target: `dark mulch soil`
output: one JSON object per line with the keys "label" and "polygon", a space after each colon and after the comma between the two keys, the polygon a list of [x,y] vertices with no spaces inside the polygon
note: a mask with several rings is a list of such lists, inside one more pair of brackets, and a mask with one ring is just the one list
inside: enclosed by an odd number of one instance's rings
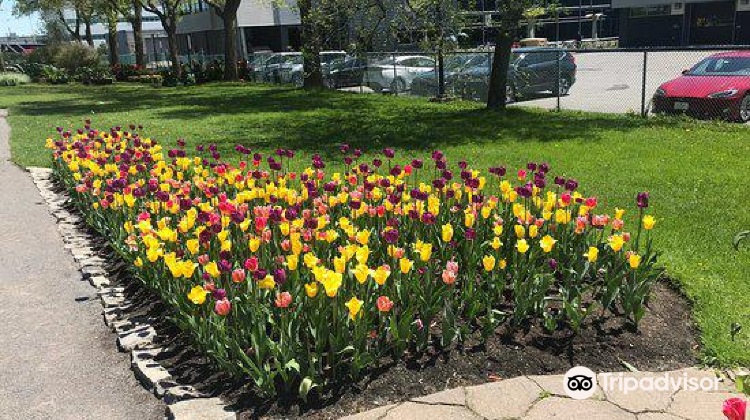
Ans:
{"label": "dark mulch soil", "polygon": [[[254,395],[249,383],[235,380],[220,372],[191,345],[189,336],[181,332],[169,322],[169,309],[159,301],[158,297],[128,276],[123,263],[114,261],[110,265],[111,278],[115,283],[125,287],[125,293],[134,304],[128,316],[148,318],[158,333],[157,343],[166,350],[158,361],[165,366],[179,383],[192,385],[204,393],[222,397],[240,411],[242,419],[264,418],[277,419],[285,418],[331,419],[455,387],[478,384],[523,375],[565,373],[571,366],[582,365],[597,371],[623,371],[627,363],[641,370],[671,370],[692,365],[696,362],[698,342],[689,302],[667,282],[657,283],[653,289],[647,312],[636,332],[619,318],[609,318],[589,321],[578,335],[573,336],[564,330],[549,334],[536,325],[525,331],[510,332],[502,330],[483,347],[470,340],[460,349],[422,355],[408,360],[384,360],[381,367],[372,371],[362,380],[339,389],[328,389],[324,396],[304,404],[293,395],[282,396],[272,401],[261,400]],[[100,255],[106,258],[112,255],[100,241]]]}

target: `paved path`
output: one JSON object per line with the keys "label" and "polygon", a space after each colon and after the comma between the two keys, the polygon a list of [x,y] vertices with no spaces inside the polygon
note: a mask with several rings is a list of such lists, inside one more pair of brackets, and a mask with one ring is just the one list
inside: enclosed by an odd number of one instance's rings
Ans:
{"label": "paved path", "polygon": [[46,419],[65,420],[104,419],[110,420],[127,419],[140,420],[161,419],[164,415],[164,405],[138,384],[130,368],[129,355],[117,352],[115,338],[103,324],[100,304],[88,283],[81,281],[72,257],[64,248],[54,222],[29,176],[9,161],[9,128],[4,117],[4,111],[0,110],[0,235],[0,419]]}
{"label": "paved path", "polygon": [[[734,384],[727,380],[721,383],[712,391],[667,390],[663,391],[619,391],[617,386],[605,388],[598,386],[593,396],[584,400],[575,400],[567,397],[563,387],[563,375],[545,376],[524,376],[477,386],[452,389],[398,404],[389,405],[347,417],[341,420],[550,420],[726,420],[722,413],[723,402],[728,398],[741,396],[733,392]],[[676,381],[680,378],[694,378],[711,382],[716,376],[714,371],[691,369],[669,372],[671,380]],[[653,378],[664,377],[664,373],[628,372],[623,374],[639,381],[648,377]],[[599,384],[603,383],[599,374]],[[611,377],[619,377],[617,373]]]}

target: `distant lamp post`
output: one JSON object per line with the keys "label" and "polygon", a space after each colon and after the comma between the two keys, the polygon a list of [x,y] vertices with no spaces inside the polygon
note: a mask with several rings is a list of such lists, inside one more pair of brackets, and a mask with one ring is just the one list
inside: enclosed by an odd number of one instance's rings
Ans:
{"label": "distant lamp post", "polygon": [[599,20],[605,15],[602,13],[597,13],[593,14],[588,14],[584,17],[587,19],[591,19],[592,25],[592,29],[591,36],[594,40],[598,39],[598,24]]}

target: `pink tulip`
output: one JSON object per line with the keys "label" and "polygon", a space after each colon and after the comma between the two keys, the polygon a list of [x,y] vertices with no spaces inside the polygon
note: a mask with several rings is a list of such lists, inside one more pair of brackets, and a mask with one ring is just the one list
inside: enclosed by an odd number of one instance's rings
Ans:
{"label": "pink tulip", "polygon": [[731,398],[726,400],[723,404],[723,413],[727,418],[729,420],[745,420],[746,417],[747,401],[739,398]]}
{"label": "pink tulip", "polygon": [[232,273],[232,278],[233,282],[238,283],[240,283],[244,281],[246,277],[246,272],[242,269],[235,269]]}
{"label": "pink tulip", "polygon": [[231,310],[231,304],[229,300],[225,298],[222,299],[217,301],[216,301],[214,309],[217,314],[221,316],[225,316],[228,315]]}
{"label": "pink tulip", "polygon": [[279,308],[286,308],[290,305],[292,301],[292,297],[290,293],[288,292],[282,292],[276,296],[275,303],[275,305]]}

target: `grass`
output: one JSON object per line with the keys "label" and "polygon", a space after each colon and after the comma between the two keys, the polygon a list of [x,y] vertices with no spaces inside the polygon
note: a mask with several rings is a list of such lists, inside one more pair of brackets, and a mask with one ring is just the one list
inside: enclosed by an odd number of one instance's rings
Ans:
{"label": "grass", "polygon": [[[516,168],[530,161],[549,161],[554,172],[577,178],[586,193],[598,196],[606,208],[620,206],[635,209],[634,196],[639,190],[652,192],[652,213],[657,217],[656,244],[663,252],[662,262],[693,302],[696,321],[702,331],[703,355],[722,364],[750,365],[750,246],[734,252],[730,242],[737,231],[750,228],[750,195],[747,188],[750,171],[750,132],[746,126],[672,119],[641,120],[637,117],[518,109],[502,114],[484,110],[472,103],[431,104],[423,100],[330,92],[309,92],[281,87],[232,84],[217,84],[188,88],[162,89],[140,86],[85,87],[76,85],[58,87],[42,86],[0,88],[0,108],[10,108],[12,159],[21,166],[47,166],[50,160],[42,145],[55,126],[76,127],[87,117],[98,127],[143,123],[149,135],[169,144],[181,137],[191,144],[216,142],[224,153],[233,153],[233,146],[240,143],[262,151],[280,147],[297,149],[306,164],[312,152],[336,155],[336,145],[344,141],[371,153],[392,145],[402,154],[427,156],[428,152],[438,147],[454,160],[464,158],[481,169],[501,163]],[[730,333],[732,322],[745,327],[733,340]]]}

